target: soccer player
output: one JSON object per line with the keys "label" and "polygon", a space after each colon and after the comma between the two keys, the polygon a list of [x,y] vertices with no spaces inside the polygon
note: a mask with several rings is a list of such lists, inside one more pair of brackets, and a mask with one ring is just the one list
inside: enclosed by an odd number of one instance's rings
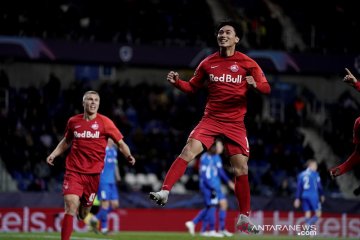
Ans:
{"label": "soccer player", "polygon": [[89,212],[95,198],[99,183],[100,178],[100,174],[104,166],[105,149],[109,138],[113,139],[120,151],[131,165],[134,165],[136,160],[131,154],[129,147],[123,140],[123,136],[112,121],[107,117],[98,113],[100,102],[100,95],[95,91],[87,91],[83,96],[83,102],[84,112],[73,116],[68,120],[64,137],[46,160],[48,164],[53,165],[55,158],[61,154],[71,146],[70,152],[67,156],[65,166],[65,174],[63,184],[63,193],[65,205],[65,212],[62,224],[61,235],[61,240],[69,240],[73,230],[73,218],[76,214],[79,220],[83,220]]}
{"label": "soccer player", "polygon": [[[200,182],[199,186],[204,198],[206,208],[200,211],[198,215],[191,221],[187,221],[185,224],[188,229],[190,234],[194,236],[195,230],[195,225],[201,221],[203,222],[202,235],[211,236],[222,236],[231,237],[233,234],[226,230],[225,227],[226,214],[228,205],[227,200],[221,188],[221,179],[234,191],[234,184],[224,171],[220,155],[223,151],[223,145],[220,140],[216,140],[215,144],[206,152],[200,157],[200,168],[199,172]],[[216,202],[219,207],[218,220],[219,226],[219,233],[216,233],[214,226],[215,222],[215,207],[213,211],[213,206]],[[205,234],[206,229],[211,230]]]}
{"label": "soccer player", "polygon": [[115,209],[119,208],[119,199],[116,182],[120,182],[121,179],[118,166],[117,154],[117,150],[114,143],[112,139],[108,139],[108,144],[106,148],[105,163],[104,168],[101,174],[100,178],[100,182],[98,192],[98,198],[101,203],[100,209],[97,214],[93,216],[90,220],[90,224],[93,230],[97,233],[98,231],[98,223],[100,220],[101,226],[101,233],[106,234],[108,233],[107,220],[108,213]]}
{"label": "soccer player", "polygon": [[[334,167],[329,171],[332,178],[335,178],[351,170],[355,166],[359,164],[360,164],[360,117],[358,117],[355,121],[353,129],[353,143],[355,144],[355,148],[353,152],[345,162],[339,165]],[[353,86],[356,90],[360,92],[360,83],[350,71],[349,69],[345,68],[345,69],[347,73],[344,78],[343,81],[351,86]],[[354,190],[354,194],[356,195],[360,195],[360,185],[358,188]]]}
{"label": "soccer player", "polygon": [[230,161],[234,170],[235,180],[235,193],[239,206],[239,210],[240,214],[237,222],[237,226],[248,226],[249,232],[254,233],[258,232],[256,228],[251,222],[249,218],[250,212],[250,189],[248,179],[248,159],[250,151],[245,128],[244,119],[247,108],[247,99],[246,94],[249,88],[263,94],[269,94],[271,90],[268,82],[263,72],[257,63],[252,59],[240,52],[236,51],[236,46],[239,42],[242,36],[242,28],[235,22],[231,21],[227,21],[219,24],[217,28],[217,42],[219,47],[219,51],[208,56],[200,63],[195,72],[193,77],[188,82],[180,79],[178,72],[170,71],[167,76],[167,80],[175,87],[186,93],[193,93],[205,86],[208,90],[208,97],[204,114],[201,120],[191,133],[184,148],[179,156],[175,160],[169,170],[165,178],[161,191],[155,192],[150,192],[149,197],[158,204],[164,206],[168,200],[169,193],[173,186],[184,173],[189,163],[206,148],[209,149],[214,142],[214,139],[219,136],[223,136],[225,148],[230,157]]}
{"label": "soccer player", "polygon": [[[321,182],[320,177],[317,171],[318,166],[316,160],[310,159],[307,163],[307,169],[303,171],[298,175],[297,182],[297,187],[296,198],[294,202],[294,207],[297,208],[302,204],[302,208],[305,213],[305,221],[307,225],[311,225],[315,224],[317,220],[321,217],[321,203],[325,201],[325,199]],[[312,210],[316,214],[311,217]]]}

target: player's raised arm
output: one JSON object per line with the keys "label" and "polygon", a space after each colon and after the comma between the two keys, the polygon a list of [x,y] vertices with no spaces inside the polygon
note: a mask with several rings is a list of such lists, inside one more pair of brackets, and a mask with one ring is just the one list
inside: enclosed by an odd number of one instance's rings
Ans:
{"label": "player's raised arm", "polygon": [[188,93],[194,93],[204,85],[204,76],[203,65],[204,64],[200,63],[195,72],[193,77],[188,81],[181,80],[178,73],[173,71],[170,71],[167,76],[167,81],[183,92]]}
{"label": "player's raised arm", "polygon": [[348,68],[345,68],[346,73],[347,73],[343,79],[343,83],[344,82],[350,85],[351,86],[353,86],[356,90],[360,92],[360,83],[356,78],[351,72]]}
{"label": "player's raised arm", "polygon": [[176,83],[179,79],[179,74],[177,72],[171,71],[170,71],[167,76],[167,81],[172,84],[175,85]]}
{"label": "player's raised arm", "polygon": [[357,80],[354,76],[347,67],[346,69],[345,67],[345,70],[347,73],[343,79],[344,82],[350,84],[350,85],[354,85],[357,81]]}

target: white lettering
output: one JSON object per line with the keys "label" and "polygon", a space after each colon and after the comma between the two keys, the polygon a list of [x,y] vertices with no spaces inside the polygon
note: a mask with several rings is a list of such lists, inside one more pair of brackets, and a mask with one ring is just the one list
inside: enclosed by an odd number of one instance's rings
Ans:
{"label": "white lettering", "polygon": [[19,214],[15,212],[10,212],[6,214],[5,213],[2,219],[2,231],[9,232],[13,231],[14,232],[19,232],[21,227],[21,216],[19,216]]}
{"label": "white lettering", "polygon": [[33,226],[34,227],[30,227],[30,230],[31,232],[36,231],[42,232],[46,231],[46,223],[45,225],[46,218],[45,214],[40,212],[33,212],[30,217],[30,221]]}
{"label": "white lettering", "polygon": [[220,76],[216,76],[213,74],[211,74],[209,75],[210,81],[214,82],[218,82],[235,83],[241,83],[242,79],[242,75],[237,75],[236,77],[232,77],[232,75],[228,74],[223,74]]}
{"label": "white lettering", "polygon": [[339,220],[338,220],[334,218],[328,218],[324,220],[323,225],[323,233],[325,236],[329,236],[336,237],[340,236],[340,224]]}
{"label": "white lettering", "polygon": [[28,207],[24,207],[23,210],[23,230],[24,232],[28,232],[29,228],[29,209]]}
{"label": "white lettering", "polygon": [[354,219],[349,220],[348,225],[348,237],[360,237],[360,219],[356,219],[352,218]]}
{"label": "white lettering", "polygon": [[77,138],[98,138],[100,137],[100,133],[99,131],[95,131],[93,134],[91,131],[86,131],[80,132],[74,131],[74,137]]}

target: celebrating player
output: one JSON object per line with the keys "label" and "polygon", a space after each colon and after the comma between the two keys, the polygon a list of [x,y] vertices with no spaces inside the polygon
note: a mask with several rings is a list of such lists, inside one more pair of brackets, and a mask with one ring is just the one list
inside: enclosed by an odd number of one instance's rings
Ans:
{"label": "celebrating player", "polygon": [[[321,217],[321,202],[324,202],[325,198],[323,193],[323,189],[321,183],[320,177],[317,171],[318,164],[315,160],[312,159],[307,162],[307,169],[302,172],[298,175],[297,186],[296,198],[294,202],[294,207],[298,208],[301,203],[304,213],[305,211],[305,220],[307,225],[311,225],[315,224],[317,220]],[[311,218],[311,212],[314,211],[315,215]]]}
{"label": "celebrating player", "polygon": [[62,225],[61,236],[61,240],[69,240],[73,230],[73,217],[77,214],[78,220],[83,220],[89,212],[95,198],[99,183],[100,178],[100,174],[104,166],[105,150],[108,138],[114,139],[120,151],[131,165],[135,165],[135,159],[131,154],[129,147],[124,141],[122,135],[111,120],[105,116],[98,113],[98,109],[100,104],[100,95],[95,91],[86,91],[83,97],[83,101],[84,113],[75,115],[68,120],[64,137],[59,143],[52,153],[46,158],[47,164],[54,165],[55,158],[64,152],[71,144],[71,149],[66,159],[65,169],[66,168],[63,185],[63,191],[65,206],[65,213]]}
{"label": "celebrating player", "polygon": [[[360,164],[360,117],[358,117],[355,121],[355,123],[353,129],[353,143],[355,144],[355,148],[353,152],[345,162],[335,167],[334,167],[329,171],[332,178],[335,178],[351,170],[355,166],[359,164]],[[343,81],[351,86],[353,86],[356,90],[360,92],[360,83],[350,71],[349,69],[345,68],[345,69],[347,73],[344,78]],[[358,188],[354,190],[354,194],[356,195],[360,195],[360,185]]]}
{"label": "celebrating player", "polygon": [[150,192],[150,198],[160,205],[165,205],[168,200],[168,196],[171,189],[174,185],[184,173],[189,163],[206,148],[209,149],[218,135],[224,137],[224,145],[235,173],[235,193],[239,206],[240,215],[236,226],[246,226],[250,233],[257,233],[258,231],[249,219],[250,211],[250,189],[248,179],[248,159],[250,151],[244,121],[247,108],[247,99],[246,94],[249,89],[253,89],[263,94],[269,94],[271,90],[264,73],[256,62],[241,52],[236,51],[236,46],[239,42],[242,36],[242,28],[235,22],[231,21],[227,21],[219,24],[217,28],[217,42],[219,47],[219,51],[210,55],[201,62],[197,68],[194,75],[189,82],[181,80],[177,72],[170,71],[167,76],[167,80],[175,87],[186,93],[193,93],[203,87],[207,87],[208,91],[208,97],[204,114],[201,120],[191,133],[186,144],[181,153],[175,160],[169,170],[165,178],[161,192]]}

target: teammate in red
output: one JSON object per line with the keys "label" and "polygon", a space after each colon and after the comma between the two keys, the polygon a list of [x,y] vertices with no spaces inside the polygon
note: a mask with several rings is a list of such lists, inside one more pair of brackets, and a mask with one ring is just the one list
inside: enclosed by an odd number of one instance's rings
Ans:
{"label": "teammate in red", "polygon": [[[355,148],[353,152],[347,160],[343,163],[335,167],[334,167],[329,171],[332,178],[335,178],[351,170],[355,166],[359,164],[360,164],[360,117],[358,117],[355,121],[354,127],[353,130],[353,143],[355,144]],[[355,77],[349,70],[350,69],[345,68],[347,74],[344,78],[343,81],[354,87],[356,90],[360,92],[360,81],[358,81]],[[360,195],[360,185],[358,188],[354,190],[354,194],[356,195]]]}
{"label": "teammate in red", "polygon": [[117,144],[120,151],[127,159],[131,165],[135,165],[135,159],[131,154],[129,147],[124,141],[121,133],[110,119],[103,115],[97,113],[99,108],[100,100],[99,94],[95,91],[87,91],[83,97],[83,101],[84,113],[73,116],[69,119],[67,124],[64,138],[59,143],[52,153],[46,158],[47,164],[54,165],[55,158],[64,152],[71,144],[71,149],[66,159],[66,168],[63,185],[63,191],[65,206],[65,213],[62,225],[61,236],[61,240],[69,240],[73,230],[73,217],[77,214],[78,220],[83,220],[89,212],[95,198],[98,188],[100,178],[100,174],[104,166],[105,150],[108,138],[113,139]]}
{"label": "teammate in red", "polygon": [[165,178],[161,191],[157,192],[151,192],[149,197],[161,206],[165,205],[168,199],[169,192],[173,186],[184,173],[189,163],[206,148],[209,149],[214,142],[215,138],[219,136],[224,138],[224,145],[234,170],[235,180],[235,193],[239,206],[240,213],[237,226],[247,225],[250,233],[257,233],[258,231],[248,217],[250,213],[250,189],[248,179],[248,159],[250,151],[244,122],[244,118],[247,110],[247,99],[246,94],[249,89],[253,89],[263,94],[269,94],[271,90],[267,80],[263,72],[257,63],[252,59],[240,52],[236,51],[236,46],[239,42],[242,36],[242,30],[236,22],[228,21],[220,23],[217,29],[217,39],[219,51],[207,57],[200,63],[195,72],[193,77],[188,82],[180,79],[178,73],[172,71],[168,73],[167,80],[177,88],[186,93],[195,93],[199,88],[207,87],[208,91],[208,98],[203,117],[193,131],[191,132],[187,142],[181,153],[172,164]]}

